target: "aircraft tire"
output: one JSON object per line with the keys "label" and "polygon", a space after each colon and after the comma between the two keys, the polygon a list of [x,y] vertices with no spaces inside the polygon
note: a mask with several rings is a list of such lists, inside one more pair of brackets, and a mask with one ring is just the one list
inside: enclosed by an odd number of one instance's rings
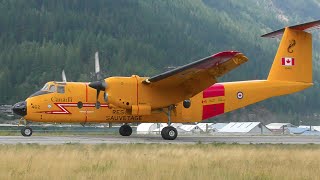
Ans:
{"label": "aircraft tire", "polygon": [[119,131],[120,135],[125,136],[130,136],[132,133],[132,128],[128,125],[122,125],[119,129]]}
{"label": "aircraft tire", "polygon": [[172,140],[176,139],[176,138],[178,134],[177,130],[175,130],[177,129],[171,126],[166,126],[168,127],[164,127],[161,132],[162,138],[166,140]]}
{"label": "aircraft tire", "polygon": [[166,139],[164,133],[165,132],[167,127],[164,127],[161,131],[161,135],[163,139]]}
{"label": "aircraft tire", "polygon": [[26,137],[27,137],[31,136],[33,132],[31,128],[29,127],[23,127],[21,130],[21,134]]}

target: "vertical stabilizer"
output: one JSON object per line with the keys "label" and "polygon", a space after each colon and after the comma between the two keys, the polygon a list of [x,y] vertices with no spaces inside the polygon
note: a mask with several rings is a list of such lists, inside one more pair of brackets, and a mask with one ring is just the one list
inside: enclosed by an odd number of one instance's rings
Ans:
{"label": "vertical stabilizer", "polygon": [[269,74],[268,79],[270,81],[286,81],[299,82],[312,83],[312,36],[311,34],[298,29],[294,29],[289,27],[284,29],[283,37],[282,38],[276,55]]}

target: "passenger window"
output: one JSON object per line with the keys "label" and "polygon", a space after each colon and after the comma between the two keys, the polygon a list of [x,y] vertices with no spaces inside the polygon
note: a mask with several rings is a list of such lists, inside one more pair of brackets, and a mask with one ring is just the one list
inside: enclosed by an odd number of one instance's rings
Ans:
{"label": "passenger window", "polygon": [[57,92],[62,94],[65,93],[65,87],[63,86],[58,86],[57,88]]}
{"label": "passenger window", "polygon": [[51,85],[49,89],[49,92],[55,92],[56,90],[55,85]]}

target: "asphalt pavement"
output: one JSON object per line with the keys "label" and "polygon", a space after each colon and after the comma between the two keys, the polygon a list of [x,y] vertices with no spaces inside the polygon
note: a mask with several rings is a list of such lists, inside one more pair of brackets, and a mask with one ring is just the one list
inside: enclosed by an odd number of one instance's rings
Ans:
{"label": "asphalt pavement", "polygon": [[234,135],[229,135],[217,136],[213,135],[183,136],[179,136],[174,140],[163,140],[160,135],[133,135],[129,137],[123,137],[119,135],[107,135],[105,136],[33,136],[29,137],[17,136],[0,136],[0,144],[26,144],[30,143],[41,144],[65,144],[69,143],[92,144],[133,144],[138,143],[149,144],[153,143],[166,144],[192,144],[201,143],[205,144],[216,143],[225,143],[230,144],[234,143],[241,144],[302,144],[320,144],[320,136],[284,136],[280,135],[264,136],[256,136]]}

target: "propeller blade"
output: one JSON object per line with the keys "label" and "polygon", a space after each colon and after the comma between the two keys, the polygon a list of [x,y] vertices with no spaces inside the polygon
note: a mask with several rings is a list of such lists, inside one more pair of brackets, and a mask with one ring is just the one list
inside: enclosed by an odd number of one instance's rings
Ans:
{"label": "propeller blade", "polygon": [[99,55],[97,51],[95,54],[95,72],[97,80],[101,80],[102,79],[100,70]]}
{"label": "propeller blade", "polygon": [[63,82],[67,82],[67,78],[66,77],[64,69],[62,72],[62,80]]}
{"label": "propeller blade", "polygon": [[100,90],[97,90],[96,99],[98,102],[99,93],[100,95]]}

